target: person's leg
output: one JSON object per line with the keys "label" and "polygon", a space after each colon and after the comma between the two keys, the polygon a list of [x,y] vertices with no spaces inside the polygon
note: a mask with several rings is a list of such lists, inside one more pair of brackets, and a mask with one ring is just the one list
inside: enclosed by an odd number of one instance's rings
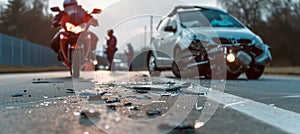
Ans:
{"label": "person's leg", "polygon": [[62,54],[64,63],[67,65],[68,61],[68,40],[66,39],[61,39],[60,42],[60,53]]}
{"label": "person's leg", "polygon": [[112,70],[112,65],[113,57],[111,52],[107,52],[107,57],[109,64],[109,70]]}
{"label": "person's leg", "polygon": [[58,32],[58,34],[57,32],[51,41],[51,47],[55,53],[58,53],[60,48],[59,42],[59,38],[60,32]]}

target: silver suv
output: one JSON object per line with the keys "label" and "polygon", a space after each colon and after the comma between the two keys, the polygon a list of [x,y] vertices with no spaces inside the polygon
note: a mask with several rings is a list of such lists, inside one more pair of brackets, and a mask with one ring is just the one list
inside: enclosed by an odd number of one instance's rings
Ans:
{"label": "silver suv", "polygon": [[[187,71],[192,66],[198,66],[200,75],[210,77],[210,59],[206,51],[207,51],[208,47],[214,46],[223,47],[222,51],[224,51],[227,68],[227,78],[231,78],[234,79],[240,76],[240,74],[245,72],[249,79],[258,79],[263,73],[265,66],[270,63],[272,59],[269,46],[264,44],[261,38],[254,33],[234,17],[223,11],[212,7],[196,6],[176,6],[174,10],[161,20],[157,27],[156,32],[152,38],[151,43],[151,49],[148,53],[147,60],[149,73],[153,76],[157,76],[160,75],[160,71],[168,70],[172,70],[176,77],[181,77],[180,70]],[[177,66],[180,64],[176,57],[186,50],[193,51],[193,54],[182,62],[184,62],[189,59],[193,59],[197,63],[184,63],[184,65]]]}

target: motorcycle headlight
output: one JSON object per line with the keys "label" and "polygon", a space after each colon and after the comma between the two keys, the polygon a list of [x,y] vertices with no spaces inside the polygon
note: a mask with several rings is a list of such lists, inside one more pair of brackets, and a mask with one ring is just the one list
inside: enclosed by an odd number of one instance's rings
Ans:
{"label": "motorcycle headlight", "polygon": [[75,26],[71,23],[68,22],[65,24],[67,31],[72,32],[76,34],[78,34],[86,30],[86,28],[87,24],[85,23],[82,24],[78,26]]}

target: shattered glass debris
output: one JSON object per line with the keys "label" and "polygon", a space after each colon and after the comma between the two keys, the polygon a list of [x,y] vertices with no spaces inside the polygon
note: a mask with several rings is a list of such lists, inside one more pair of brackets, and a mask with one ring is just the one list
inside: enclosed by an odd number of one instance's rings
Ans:
{"label": "shattered glass debris", "polygon": [[162,114],[162,110],[147,110],[146,112],[148,116],[153,116]]}
{"label": "shattered glass debris", "polygon": [[113,100],[107,100],[106,103],[118,103],[122,101],[119,99],[115,99]]}
{"label": "shattered glass debris", "polygon": [[16,93],[11,95],[13,97],[21,97],[25,94],[20,93]]}

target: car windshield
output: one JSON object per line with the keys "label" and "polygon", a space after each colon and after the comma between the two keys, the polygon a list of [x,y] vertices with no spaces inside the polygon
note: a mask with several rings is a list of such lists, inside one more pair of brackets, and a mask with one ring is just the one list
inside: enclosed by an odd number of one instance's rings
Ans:
{"label": "car windshield", "polygon": [[180,20],[183,27],[189,27],[187,28],[194,27],[234,27],[243,28],[244,26],[237,21],[231,16],[223,12],[215,10],[198,10],[196,11],[180,12],[179,15]]}

